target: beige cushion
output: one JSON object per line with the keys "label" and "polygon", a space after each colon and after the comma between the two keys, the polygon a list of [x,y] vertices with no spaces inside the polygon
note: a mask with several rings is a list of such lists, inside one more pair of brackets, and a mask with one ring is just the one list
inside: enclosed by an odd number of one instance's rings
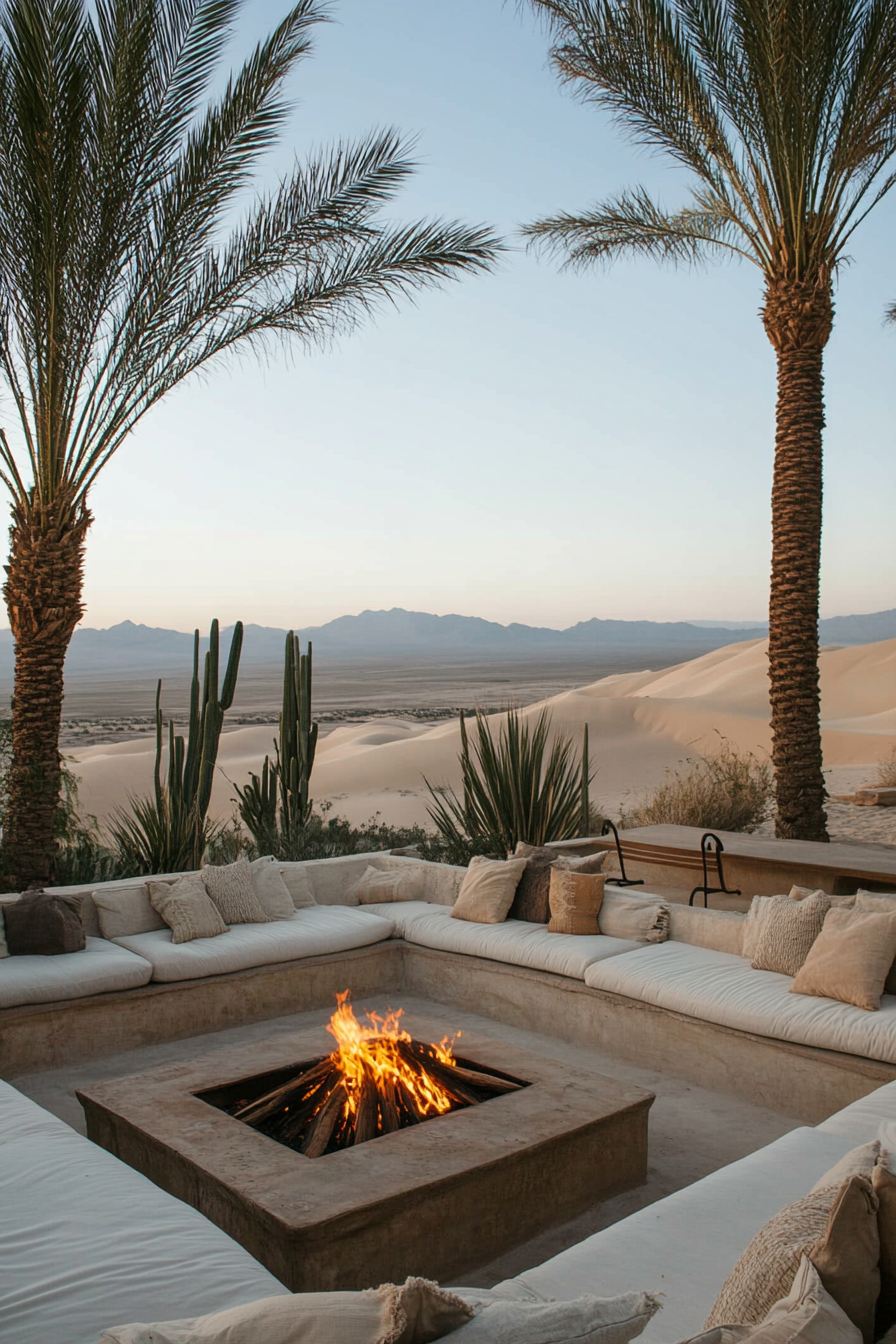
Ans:
{"label": "beige cushion", "polygon": [[[890,913],[896,910],[896,893],[877,893],[859,889],[854,898],[854,908],[857,912],[866,913]],[[894,962],[887,975],[884,988],[886,994],[896,995],[896,962]]]}
{"label": "beige cushion", "polygon": [[[855,894],[839,895],[827,893],[822,893],[828,895],[831,908],[853,908],[855,903]],[[817,893],[821,889],[804,887],[793,885],[789,893],[790,899],[802,900]]]}
{"label": "beige cushion", "polygon": [[135,1324],[107,1329],[101,1340],[107,1344],[427,1344],[457,1329],[470,1320],[474,1310],[457,1296],[421,1279],[408,1279],[404,1286],[386,1285],[360,1292],[309,1293],[271,1297],[202,1317],[153,1325]]}
{"label": "beige cushion", "polygon": [[848,910],[833,910],[828,913],[821,933],[791,987],[793,993],[833,999],[870,1011],[878,1010],[886,979],[896,953],[896,910],[891,914],[862,913]]}
{"label": "beige cushion", "polygon": [[769,908],[760,923],[753,946],[752,965],[754,969],[770,971],[792,976],[798,972],[821,930],[831,904],[825,892],[818,891],[797,902],[787,897],[769,897]]}
{"label": "beige cushion", "polygon": [[603,898],[606,876],[601,873],[582,873],[556,869],[551,872],[549,897],[550,901],[550,920],[547,932],[571,935],[599,935],[598,915]]}
{"label": "beige cushion", "polygon": [[200,876],[208,894],[218,909],[224,922],[229,925],[263,923],[271,921],[254,892],[250,864],[243,856],[233,863],[221,866],[209,865],[201,871]]}
{"label": "beige cushion", "polygon": [[251,880],[253,893],[264,910],[269,920],[289,919],[293,917],[296,908],[289,890],[284,882],[281,869],[277,863],[266,858],[261,858],[253,861],[250,865]]}
{"label": "beige cushion", "polygon": [[[843,1286],[842,1267],[848,1265],[853,1276],[857,1268],[864,1279],[877,1268],[872,1236],[876,1235],[876,1202],[868,1175],[854,1175],[840,1185],[825,1185],[782,1209],[753,1237],[722,1287],[706,1321],[705,1328],[734,1323],[759,1324],[774,1305],[788,1294],[803,1256],[807,1256],[818,1268],[824,1287],[846,1312],[850,1308],[837,1297]],[[873,1269],[866,1263],[869,1256],[873,1259]],[[853,1246],[858,1249],[858,1259],[854,1258]]]}
{"label": "beige cushion", "polygon": [[412,865],[399,869],[379,869],[369,866],[354,885],[348,891],[357,897],[357,903],[361,905],[417,901],[423,900],[425,893],[425,873],[422,865]]}
{"label": "beige cushion", "polygon": [[670,918],[668,905],[657,898],[637,895],[611,888],[605,888],[598,921],[600,933],[612,937],[651,943],[662,943],[668,938]]}
{"label": "beige cushion", "polygon": [[[308,908],[317,904],[312,886],[304,864],[287,862],[280,865],[280,871],[285,885],[290,894],[295,909]],[[347,900],[343,904],[352,904],[357,903]]]}
{"label": "beige cushion", "polygon": [[878,1227],[880,1243],[880,1261],[881,1289],[877,1307],[876,1333],[878,1337],[896,1325],[896,1176],[890,1168],[890,1154],[883,1154],[872,1172],[873,1189],[878,1199]]}
{"label": "beige cushion", "polygon": [[127,935],[142,933],[164,928],[166,924],[150,901],[147,885],[143,884],[100,888],[91,893],[102,936],[110,940]]}
{"label": "beige cushion", "polygon": [[217,908],[210,898],[199,874],[190,874],[180,878],[173,884],[150,880],[147,884],[150,902],[171,930],[173,943],[182,943],[204,938],[211,938],[227,932],[227,928]]}
{"label": "beige cushion", "polygon": [[740,956],[742,955],[746,916],[740,912],[698,908],[670,901],[668,905],[669,919],[669,939],[675,941]]}
{"label": "beige cushion", "polygon": [[772,1306],[763,1321],[756,1325],[732,1325],[716,1327],[688,1340],[686,1344],[862,1344],[862,1334],[825,1288],[815,1267],[807,1256],[803,1256],[789,1294]]}
{"label": "beige cushion", "polygon": [[841,1186],[831,1211],[824,1237],[810,1249],[809,1254],[825,1288],[861,1333],[865,1344],[874,1344],[876,1306],[880,1294],[881,1278],[879,1267],[881,1250],[878,1226],[878,1199],[868,1176],[853,1176]]}
{"label": "beige cushion", "polygon": [[477,855],[471,861],[451,913],[453,917],[479,923],[502,923],[506,919],[512,904],[516,889],[527,863],[526,858],[514,858],[506,860],[493,860]]}

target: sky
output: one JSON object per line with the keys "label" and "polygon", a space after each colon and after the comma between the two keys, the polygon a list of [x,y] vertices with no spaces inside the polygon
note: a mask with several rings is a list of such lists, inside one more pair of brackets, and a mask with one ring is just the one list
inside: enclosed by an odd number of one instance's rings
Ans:
{"label": "sky", "polygon": [[[267,186],[315,147],[386,125],[418,137],[419,173],[387,212],[396,219],[442,216],[490,224],[514,245],[492,275],[463,280],[389,311],[324,351],[275,352],[261,365],[250,355],[185,384],[149,414],[107,468],[91,495],[95,519],[87,545],[85,626],[106,626],[125,619],[188,630],[218,618],[300,628],[367,608],[397,607],[561,627],[589,618],[762,620],[767,611],[775,386],[774,356],[759,319],[760,278],[749,264],[666,271],[647,259],[575,276],[522,250],[516,230],[539,215],[581,207],[640,181],[671,205],[683,200],[683,178],[662,159],[637,149],[604,116],[573,101],[548,68],[545,32],[509,0],[333,0],[332,16],[289,88],[298,103],[280,149],[265,159],[260,185]],[[896,328],[883,326],[884,305],[896,300],[895,193],[858,232],[838,286],[836,327],[828,349],[822,616],[878,610],[895,605]],[[248,0],[232,60],[267,33],[284,11],[286,0]]]}

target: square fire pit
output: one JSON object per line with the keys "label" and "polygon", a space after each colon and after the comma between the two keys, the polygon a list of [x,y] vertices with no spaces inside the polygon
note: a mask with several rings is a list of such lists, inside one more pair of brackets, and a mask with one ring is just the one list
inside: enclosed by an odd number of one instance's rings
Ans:
{"label": "square fire pit", "polygon": [[[451,1281],[595,1204],[646,1180],[648,1113],[654,1094],[466,1030],[461,1049],[465,1060],[527,1083],[520,1089],[317,1158],[308,1158],[242,1123],[219,1107],[264,1074],[275,1084],[291,1070],[331,1049],[333,1043],[322,1026],[236,1049],[210,1052],[184,1065],[167,1066],[79,1091],[90,1138],[208,1217],[240,1243],[292,1291],[359,1289],[412,1274]],[[437,1009],[406,1024],[416,1039],[435,1042],[452,1031],[445,1010]]]}

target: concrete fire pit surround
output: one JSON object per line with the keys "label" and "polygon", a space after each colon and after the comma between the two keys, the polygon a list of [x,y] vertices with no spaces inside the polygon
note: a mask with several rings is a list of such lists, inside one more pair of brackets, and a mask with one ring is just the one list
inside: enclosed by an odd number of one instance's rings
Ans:
{"label": "concrete fire pit surround", "polygon": [[[79,1091],[89,1137],[177,1197],[194,1206],[246,1248],[293,1292],[357,1289],[413,1274],[450,1281],[603,1200],[646,1181],[648,1111],[655,1097],[649,1091],[595,1073],[571,1070],[547,1057],[477,1034],[464,1032],[457,1054],[531,1083],[524,1089],[321,1158],[310,1159],[255,1131],[195,1095],[326,1053],[334,1043],[322,1026],[238,1050],[211,1052],[182,1065],[164,1067]],[[416,1039],[437,1041],[452,1031],[449,1012],[434,1006],[433,1013],[404,1024]]]}

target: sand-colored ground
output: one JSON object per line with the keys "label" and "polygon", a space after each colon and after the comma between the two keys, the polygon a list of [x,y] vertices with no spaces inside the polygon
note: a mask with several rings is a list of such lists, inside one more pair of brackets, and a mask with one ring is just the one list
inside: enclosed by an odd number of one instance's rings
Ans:
{"label": "sand-colored ground", "polygon": [[[527,706],[524,714],[534,717],[543,703],[551,707],[554,726],[578,737],[587,721],[596,775],[594,804],[614,816],[626,799],[658,783],[667,769],[712,743],[719,732],[742,749],[764,752],[770,749],[765,641],[747,641],[661,671],[614,675]],[[383,820],[396,824],[426,821],[424,775],[434,783],[457,783],[458,725],[383,719],[338,727],[320,741],[312,786],[316,800],[331,799],[335,811],[359,823],[379,811]],[[823,740],[831,794],[850,790],[874,776],[874,766],[896,742],[896,644],[896,640],[821,653]],[[131,793],[148,793],[152,786],[153,743],[146,739],[91,747],[72,753],[85,810],[103,819]],[[233,811],[231,781],[242,782],[272,748],[272,726],[249,726],[227,733],[222,739],[213,805],[219,816]],[[892,842],[888,830],[896,828],[895,810],[853,809],[870,813],[867,838]]]}

